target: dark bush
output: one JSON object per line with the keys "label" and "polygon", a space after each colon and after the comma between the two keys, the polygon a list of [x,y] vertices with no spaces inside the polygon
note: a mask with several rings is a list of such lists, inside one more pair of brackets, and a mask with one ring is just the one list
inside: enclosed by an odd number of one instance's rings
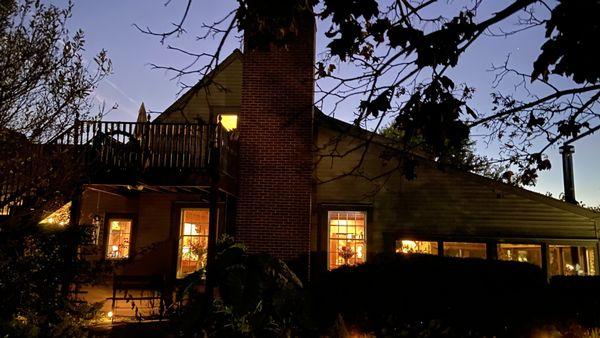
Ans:
{"label": "dark bush", "polygon": [[230,237],[222,237],[217,244],[214,266],[215,289],[219,296],[208,309],[198,293],[188,293],[201,283],[202,273],[190,275],[187,281],[190,285],[185,288],[188,292],[184,306],[177,311],[175,320],[182,334],[189,336],[232,337],[276,337],[305,336],[310,334],[311,327],[305,302],[305,297],[302,283],[283,261],[272,256],[264,254],[249,254],[243,245],[237,243]]}
{"label": "dark bush", "polygon": [[522,324],[531,324],[543,312],[541,299],[547,290],[546,278],[537,266],[521,263],[472,259],[461,259],[428,255],[381,255],[365,264],[354,267],[344,267],[326,273],[313,283],[312,288],[315,318],[319,318],[321,327],[331,327],[340,314],[349,328],[382,336],[391,335],[395,336],[408,335],[425,331],[434,336],[477,336],[482,334],[514,336]]}
{"label": "dark bush", "polygon": [[588,327],[600,327],[600,276],[556,276],[551,279],[548,296],[545,298],[547,303],[547,308],[551,310],[552,318],[556,321],[562,321],[571,320]]}

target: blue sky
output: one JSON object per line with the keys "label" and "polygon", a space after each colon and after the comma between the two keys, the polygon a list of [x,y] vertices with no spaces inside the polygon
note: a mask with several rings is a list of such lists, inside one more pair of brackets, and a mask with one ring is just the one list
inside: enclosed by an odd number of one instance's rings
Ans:
{"label": "blue sky", "polygon": [[[108,107],[118,102],[119,108],[108,115],[106,119],[115,120],[132,120],[136,118],[138,106],[143,102],[148,110],[160,112],[178,97],[180,85],[172,79],[173,74],[160,70],[153,70],[150,64],[173,66],[184,66],[189,59],[179,53],[167,49],[168,44],[192,51],[212,51],[215,47],[215,41],[196,41],[195,37],[200,31],[200,25],[204,22],[211,22],[225,14],[236,5],[236,0],[196,0],[192,5],[190,17],[186,26],[188,33],[177,39],[171,39],[161,44],[159,38],[140,33],[133,25],[147,26],[157,31],[169,29],[172,22],[178,21],[184,9],[185,0],[172,0],[168,6],[164,6],[166,0],[76,0],[70,26],[72,30],[80,28],[84,30],[86,38],[86,57],[89,61],[102,48],[107,50],[114,66],[114,73],[96,90],[95,95],[98,102],[104,101]],[[512,65],[529,72],[542,42],[543,30],[537,29],[523,33],[514,38],[485,38],[473,45],[461,60],[453,75],[457,78],[478,89],[471,104],[478,110],[484,110],[490,107],[489,93],[494,75],[489,70],[492,64],[501,64],[510,52]],[[576,142],[574,160],[577,199],[589,205],[600,205],[600,133]],[[543,193],[550,192],[557,196],[563,191],[560,156],[556,147],[548,153],[553,164],[553,169],[542,173],[534,190]],[[347,105],[336,111],[336,117],[351,121],[353,106]],[[482,12],[492,12],[502,7],[504,1],[491,1],[489,6],[482,8]],[[317,51],[323,51],[323,32],[327,27],[319,25]],[[493,149],[478,143],[478,152],[485,154],[493,154]],[[234,37],[226,47],[227,52],[240,45]],[[185,80],[191,85],[198,78],[194,76],[190,76]],[[62,6],[65,0],[50,1]]]}

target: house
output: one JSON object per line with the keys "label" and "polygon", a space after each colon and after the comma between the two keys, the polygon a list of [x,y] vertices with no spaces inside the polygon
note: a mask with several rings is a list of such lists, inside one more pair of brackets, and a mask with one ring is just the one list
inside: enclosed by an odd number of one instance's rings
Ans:
{"label": "house", "polygon": [[[98,225],[97,254],[88,258],[118,262],[114,284],[87,291],[96,299],[116,298],[118,286],[134,280],[145,280],[164,287],[176,285],[178,280],[204,266],[209,245],[222,234],[231,234],[252,252],[267,252],[283,259],[303,278],[346,264],[358,264],[381,252],[415,252],[440,255],[521,261],[539,265],[548,275],[597,275],[599,270],[598,255],[600,215],[584,208],[470,173],[449,168],[441,169],[424,154],[415,154],[417,179],[408,180],[394,170],[398,162],[381,160],[382,151],[396,147],[394,142],[323,114],[314,107],[314,25],[306,25],[300,39],[284,50],[233,52],[214,71],[151,122],[80,122],[52,142],[78,150],[89,163],[90,178],[82,184],[80,198],[71,202],[80,223]],[[349,173],[358,164],[359,170]]]}

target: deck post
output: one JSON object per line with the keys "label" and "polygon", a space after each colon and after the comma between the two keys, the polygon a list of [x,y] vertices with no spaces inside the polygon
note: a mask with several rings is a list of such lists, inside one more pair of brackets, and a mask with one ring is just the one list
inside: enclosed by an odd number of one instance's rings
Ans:
{"label": "deck post", "polygon": [[219,192],[220,166],[221,131],[221,130],[220,117],[216,124],[211,127],[213,135],[210,135],[210,142],[209,149],[210,153],[209,164],[209,171],[211,183],[210,188],[210,197],[209,228],[207,254],[206,277],[206,298],[207,306],[210,307],[214,298],[214,288],[215,284],[213,274],[213,268],[215,259],[218,225],[218,207],[220,195]]}

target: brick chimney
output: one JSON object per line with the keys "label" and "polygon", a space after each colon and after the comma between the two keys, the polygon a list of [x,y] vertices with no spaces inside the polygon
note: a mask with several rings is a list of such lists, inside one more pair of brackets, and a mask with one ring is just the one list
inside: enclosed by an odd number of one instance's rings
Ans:
{"label": "brick chimney", "polygon": [[272,254],[289,262],[301,276],[307,273],[310,248],[310,231],[312,186],[312,167],[314,80],[315,26],[313,15],[307,15],[300,24],[298,37],[284,48],[272,47],[268,50],[245,50],[243,57],[242,100],[238,124],[240,146],[239,187],[236,222],[236,238],[244,243],[250,252],[264,252]]}

